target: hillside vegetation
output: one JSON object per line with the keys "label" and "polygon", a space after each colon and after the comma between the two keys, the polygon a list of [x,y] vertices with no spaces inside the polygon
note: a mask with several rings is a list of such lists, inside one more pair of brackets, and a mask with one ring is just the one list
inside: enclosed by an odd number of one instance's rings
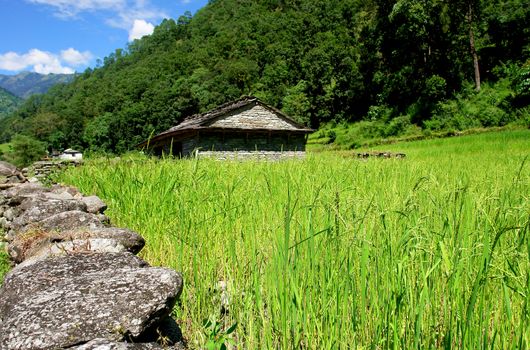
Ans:
{"label": "hillside vegetation", "polygon": [[8,91],[0,87],[0,119],[4,118],[7,115],[11,113],[16,110],[18,106],[22,104],[22,99],[14,95]]}
{"label": "hillside vegetation", "polygon": [[[193,17],[189,13],[175,20],[165,19],[151,35],[130,43],[126,49],[118,49],[103,60],[97,68],[87,70],[70,84],[58,86],[45,95],[32,98],[0,128],[0,142],[6,142],[14,133],[23,133],[46,142],[49,148],[70,147],[120,153],[189,115],[206,110],[244,94],[253,94],[314,128],[326,122],[352,122],[366,120],[385,124],[416,125],[434,130],[457,127],[502,125],[529,115],[530,81],[530,7],[522,0],[389,0],[213,0]],[[491,93],[478,95],[476,91],[481,88]]]}
{"label": "hillside vegetation", "polygon": [[74,79],[75,75],[71,74],[41,74],[33,72],[22,72],[15,75],[4,75],[0,74],[0,87],[21,98],[26,99],[32,95],[45,93],[54,85],[62,83],[68,83]]}
{"label": "hillside vegetation", "polygon": [[[109,206],[107,213],[115,224],[137,230],[148,242],[141,254],[152,264],[172,267],[184,273],[185,289],[174,313],[192,349],[217,348],[231,340],[241,349],[528,349],[530,345],[530,162],[530,129],[392,145],[391,150],[408,154],[405,159],[382,160],[378,159],[360,160],[347,153],[330,152],[309,154],[305,160],[277,162],[222,162],[205,159],[172,160],[130,156],[90,160],[82,167],[69,170],[60,180],[79,187],[86,194],[97,193]],[[234,333],[227,331],[237,323]]]}

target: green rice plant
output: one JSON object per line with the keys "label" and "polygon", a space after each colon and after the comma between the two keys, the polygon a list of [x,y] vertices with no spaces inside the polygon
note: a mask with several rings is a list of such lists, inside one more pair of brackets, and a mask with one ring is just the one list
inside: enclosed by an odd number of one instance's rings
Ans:
{"label": "green rice plant", "polygon": [[1,247],[0,252],[0,287],[2,283],[4,278],[4,277],[10,269],[11,265],[8,254],[7,253],[3,247]]}
{"label": "green rice plant", "polygon": [[[98,194],[109,206],[107,213],[116,225],[130,227],[144,236],[147,243],[141,255],[153,265],[168,266],[182,272],[185,280],[182,302],[173,310],[191,347],[201,349],[224,330],[222,342],[235,343],[237,348],[260,349],[411,349],[416,348],[453,349],[522,349],[530,347],[530,130],[518,130],[379,146],[374,149],[407,153],[406,159],[378,159],[360,160],[347,153],[325,152],[307,155],[306,159],[279,162],[219,161],[208,159],[160,159],[131,155],[116,159],[94,159],[62,175],[62,181],[78,186],[85,194]],[[216,332],[205,332],[204,319],[215,320]]]}

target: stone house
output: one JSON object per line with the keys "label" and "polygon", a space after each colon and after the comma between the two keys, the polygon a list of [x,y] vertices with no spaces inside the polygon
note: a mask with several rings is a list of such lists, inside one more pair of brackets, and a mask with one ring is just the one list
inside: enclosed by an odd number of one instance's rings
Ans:
{"label": "stone house", "polygon": [[302,157],[305,153],[307,135],[314,131],[296,122],[277,109],[266,104],[254,97],[247,96],[222,105],[208,112],[188,117],[175,126],[140,144],[139,147],[147,149],[156,155],[167,154],[184,157],[192,155],[213,157],[221,159],[254,157],[259,158],[276,159],[294,157]]}
{"label": "stone house", "polygon": [[59,159],[66,160],[73,160],[71,161],[78,160],[82,160],[83,154],[82,156],[82,152],[75,150],[69,148],[69,149],[64,150],[63,153],[58,156]]}

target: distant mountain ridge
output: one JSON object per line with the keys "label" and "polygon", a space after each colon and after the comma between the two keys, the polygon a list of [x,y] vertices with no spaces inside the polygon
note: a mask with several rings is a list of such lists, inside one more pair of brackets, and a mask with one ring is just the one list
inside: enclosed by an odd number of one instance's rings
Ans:
{"label": "distant mountain ridge", "polygon": [[21,98],[14,95],[10,92],[0,87],[0,119],[1,119],[10,113],[16,110],[23,102]]}
{"label": "distant mountain ridge", "polygon": [[70,82],[75,78],[75,74],[50,74],[46,75],[32,72],[22,72],[15,75],[4,75],[0,74],[0,87],[21,98],[25,99],[34,94],[41,93],[45,93],[53,86],[60,83],[66,83]]}

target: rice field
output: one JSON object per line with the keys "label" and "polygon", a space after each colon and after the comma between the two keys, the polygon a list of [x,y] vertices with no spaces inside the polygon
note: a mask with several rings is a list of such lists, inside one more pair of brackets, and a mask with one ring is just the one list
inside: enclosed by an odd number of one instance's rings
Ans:
{"label": "rice field", "polygon": [[390,145],[380,148],[407,153],[406,159],[355,159],[348,153],[311,153],[303,160],[276,162],[223,162],[205,159],[153,159],[134,154],[120,159],[94,159],[61,175],[61,181],[77,186],[86,194],[97,194],[109,204],[107,213],[115,224],[132,228],[144,236],[147,242],[141,256],[154,265],[171,267],[183,273],[185,284],[181,300],[173,311],[190,348],[287,349],[530,349],[530,129]]}

